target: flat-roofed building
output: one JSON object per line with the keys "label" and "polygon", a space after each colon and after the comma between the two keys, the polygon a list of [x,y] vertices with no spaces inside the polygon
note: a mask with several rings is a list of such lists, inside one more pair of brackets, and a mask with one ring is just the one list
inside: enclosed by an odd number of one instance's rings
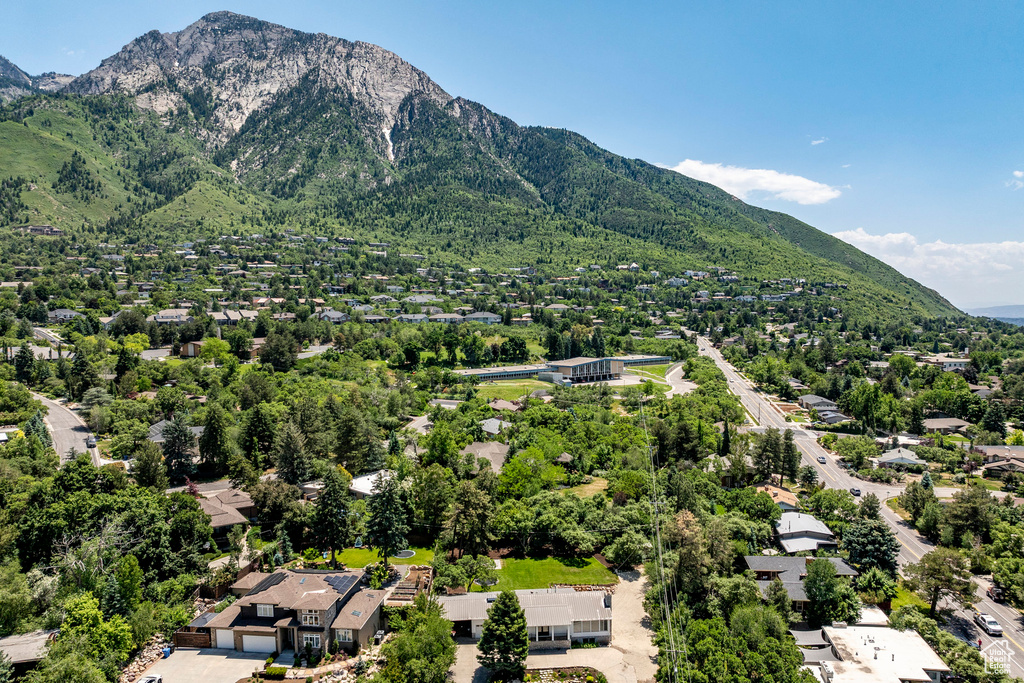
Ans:
{"label": "flat-roofed building", "polygon": [[563,381],[567,380],[576,383],[600,381],[604,381],[618,378],[622,376],[624,368],[623,360],[616,358],[598,358],[579,357],[549,362],[548,365],[550,370],[561,375]]}
{"label": "flat-roofed building", "polygon": [[823,627],[823,633],[838,661],[824,662],[820,664],[822,679],[827,683],[939,683],[943,674],[949,672],[949,668],[915,630],[899,631],[891,628],[875,626],[842,626],[834,625]]}

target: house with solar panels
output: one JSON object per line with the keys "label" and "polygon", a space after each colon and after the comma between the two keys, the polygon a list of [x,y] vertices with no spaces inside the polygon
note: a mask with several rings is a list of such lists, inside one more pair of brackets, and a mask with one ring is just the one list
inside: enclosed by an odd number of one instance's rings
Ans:
{"label": "house with solar panels", "polygon": [[315,651],[325,651],[332,639],[337,640],[341,648],[354,652],[371,640],[381,625],[381,606],[386,595],[386,590],[373,590],[364,585],[362,570],[335,571],[331,570],[292,569],[277,571],[262,578],[241,597],[204,625],[209,629],[211,646],[217,649],[264,653],[301,652],[309,645]]}

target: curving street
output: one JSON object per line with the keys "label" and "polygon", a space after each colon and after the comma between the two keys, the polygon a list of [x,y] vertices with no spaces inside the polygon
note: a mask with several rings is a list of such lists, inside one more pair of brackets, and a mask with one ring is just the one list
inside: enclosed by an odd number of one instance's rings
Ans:
{"label": "curving street", "polygon": [[88,452],[95,467],[100,465],[98,449],[87,447],[87,441],[90,433],[88,427],[78,414],[68,408],[64,405],[39,394],[33,393],[33,397],[42,402],[49,412],[44,419],[51,433],[54,449],[60,458],[61,466],[69,460],[68,455],[72,449],[79,453]]}
{"label": "curving street", "polygon": [[[869,482],[850,476],[836,461],[835,457],[817,443],[818,434],[793,423],[786,422],[784,415],[737,371],[705,337],[698,337],[698,353],[712,359],[727,378],[730,390],[737,396],[752,418],[762,427],[774,427],[782,431],[792,428],[795,443],[801,452],[802,464],[816,467],[821,481],[829,488],[848,489],[855,486],[865,493],[874,493],[883,503],[881,507],[882,517],[892,529],[901,546],[899,561],[901,566],[918,561],[935,546],[922,536],[885,504],[884,500],[900,495],[903,485],[886,485]],[[984,589],[980,588],[974,608],[995,617],[1003,627],[1005,636],[1019,653],[1024,653],[1024,617],[1019,610],[1005,604],[996,603],[984,597]],[[982,647],[986,647],[996,640],[980,630],[973,622],[973,610],[954,609],[949,629],[968,640],[982,641]],[[1024,678],[1024,659],[1012,660],[1011,675]],[[819,456],[825,459],[824,465],[818,461]]]}

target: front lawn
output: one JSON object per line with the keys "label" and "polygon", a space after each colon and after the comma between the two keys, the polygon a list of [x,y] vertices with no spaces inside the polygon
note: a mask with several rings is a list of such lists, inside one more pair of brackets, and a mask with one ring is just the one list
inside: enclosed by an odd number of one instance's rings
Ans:
{"label": "front lawn", "polygon": [[[363,548],[348,548],[336,554],[338,561],[351,568],[360,568],[381,561],[375,549]],[[405,559],[389,558],[389,563],[396,565],[428,565],[432,563],[434,553],[432,549],[412,547],[416,554],[411,558]],[[316,564],[329,564],[329,557],[327,561],[318,560]]]}
{"label": "front lawn", "polygon": [[[619,578],[593,558],[580,559],[568,558],[546,558],[544,559],[506,559],[501,561],[502,568],[497,570],[498,584],[488,590],[517,590],[547,588],[552,584],[570,584],[574,585],[595,584],[616,584]],[[474,586],[474,590],[484,590],[478,586]]]}
{"label": "front lawn", "polygon": [[897,597],[892,600],[891,609],[894,611],[905,605],[909,605],[914,607],[923,612],[927,612],[930,606],[925,602],[915,593],[909,590],[901,584],[898,589]]}
{"label": "front lawn", "polygon": [[551,384],[534,380],[515,380],[499,381],[492,384],[481,384],[476,387],[476,395],[486,400],[499,399],[510,401],[519,400],[538,389],[550,388]]}

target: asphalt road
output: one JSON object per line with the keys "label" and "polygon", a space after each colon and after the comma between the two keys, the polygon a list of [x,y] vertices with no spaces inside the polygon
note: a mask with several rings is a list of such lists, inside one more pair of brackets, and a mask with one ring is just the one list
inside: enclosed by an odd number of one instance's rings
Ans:
{"label": "asphalt road", "polygon": [[90,433],[86,424],[76,413],[60,403],[51,400],[41,395],[32,393],[34,397],[39,400],[47,407],[48,411],[45,421],[49,427],[52,436],[54,448],[59,456],[62,465],[69,460],[68,453],[73,449],[79,453],[89,452],[94,465],[100,466],[98,450],[96,448],[88,449],[87,440]]}
{"label": "asphalt road", "polygon": [[[731,391],[738,396],[742,404],[761,427],[775,427],[782,431],[792,428],[795,442],[802,455],[802,464],[814,465],[826,487],[843,489],[858,488],[863,494],[874,493],[883,503],[881,507],[882,517],[892,529],[901,545],[899,560],[901,567],[918,561],[935,546],[922,536],[883,502],[887,499],[901,494],[902,485],[886,485],[873,483],[852,477],[839,465],[834,457],[817,443],[818,433],[785,421],[785,416],[728,363],[706,338],[699,338],[698,345],[700,354],[711,358],[726,376]],[[1005,636],[1016,653],[1024,653],[1024,617],[1019,610],[1005,604],[996,603],[984,597],[984,588],[979,585],[974,609],[994,616],[1003,627]],[[980,637],[983,649],[996,640],[981,631],[973,621],[974,610],[963,610],[951,606],[952,616],[947,625],[948,630],[976,643]],[[1011,675],[1024,678],[1024,658],[1019,657],[1011,663]]]}

